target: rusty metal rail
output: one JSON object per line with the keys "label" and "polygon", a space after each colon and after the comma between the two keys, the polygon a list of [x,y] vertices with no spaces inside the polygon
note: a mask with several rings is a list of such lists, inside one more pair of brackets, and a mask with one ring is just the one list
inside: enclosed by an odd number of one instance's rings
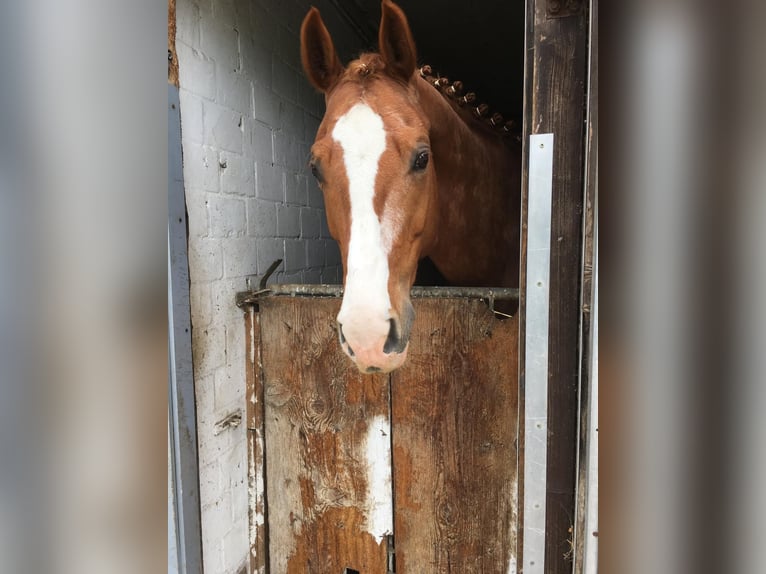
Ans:
{"label": "rusty metal rail", "polygon": [[[283,285],[272,285],[259,290],[238,293],[236,297],[236,306],[243,307],[256,304],[264,298],[275,296],[300,297],[327,297],[332,298],[343,297],[343,285],[289,284]],[[491,305],[494,301],[509,300],[518,301],[520,291],[516,288],[494,287],[489,288],[481,287],[436,287],[414,286],[411,290],[411,297],[416,298],[467,298],[487,300]]]}

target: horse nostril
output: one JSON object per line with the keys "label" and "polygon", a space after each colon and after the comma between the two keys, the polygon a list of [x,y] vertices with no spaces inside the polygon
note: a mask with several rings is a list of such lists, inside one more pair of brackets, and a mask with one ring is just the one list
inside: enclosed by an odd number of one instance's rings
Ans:
{"label": "horse nostril", "polygon": [[342,330],[342,326],[339,322],[338,325],[338,329],[341,345],[345,345],[347,349],[350,356],[353,357],[354,353],[350,346],[347,342]]}
{"label": "horse nostril", "polygon": [[400,353],[404,350],[404,343],[398,331],[397,325],[394,319],[389,319],[390,326],[389,333],[384,345],[383,351],[385,354]]}

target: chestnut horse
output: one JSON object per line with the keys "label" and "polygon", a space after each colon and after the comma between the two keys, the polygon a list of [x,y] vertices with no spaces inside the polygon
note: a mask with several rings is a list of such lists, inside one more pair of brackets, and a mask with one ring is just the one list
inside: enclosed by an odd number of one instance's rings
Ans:
{"label": "chestnut horse", "polygon": [[518,286],[520,177],[520,152],[488,125],[444,95],[416,71],[416,50],[406,16],[393,2],[383,0],[378,53],[364,54],[344,68],[318,10],[312,7],[303,21],[301,32],[302,64],[310,82],[325,95],[326,111],[312,147],[311,169],[323,191],[330,234],[339,243],[344,269],[344,294],[337,320],[341,345],[362,372],[389,372],[405,362],[414,312],[409,296],[420,259],[427,256],[450,283],[467,286]]}

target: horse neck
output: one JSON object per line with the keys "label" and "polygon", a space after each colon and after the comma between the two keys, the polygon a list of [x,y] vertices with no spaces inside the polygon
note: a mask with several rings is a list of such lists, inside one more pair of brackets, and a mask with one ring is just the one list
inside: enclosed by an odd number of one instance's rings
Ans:
{"label": "horse neck", "polygon": [[514,232],[518,237],[518,201],[514,202],[514,187],[519,185],[518,169],[509,149],[499,135],[489,132],[473,118],[465,118],[436,90],[425,81],[417,81],[418,89],[423,109],[430,121],[431,129],[430,140],[438,184],[438,237],[435,245],[428,254],[448,280],[462,284],[479,284],[496,285],[512,283],[513,279],[508,274],[509,263],[508,252],[513,250]]}

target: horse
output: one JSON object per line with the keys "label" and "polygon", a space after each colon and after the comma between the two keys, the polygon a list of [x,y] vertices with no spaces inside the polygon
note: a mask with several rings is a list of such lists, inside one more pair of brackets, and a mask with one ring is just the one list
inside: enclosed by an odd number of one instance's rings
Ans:
{"label": "horse", "polygon": [[323,193],[329,232],[339,245],[343,266],[343,296],[336,323],[341,347],[363,373],[390,372],[405,363],[415,313],[409,296],[420,260],[427,256],[449,283],[466,286],[518,287],[521,151],[495,128],[497,117],[486,119],[486,107],[466,105],[472,97],[455,98],[461,86],[430,75],[430,69],[418,68],[415,43],[404,11],[390,0],[383,0],[379,36],[379,53],[364,53],[344,67],[318,9],[311,7],[301,25],[301,59],[308,81],[325,96],[326,110],[311,148],[310,169]]}

